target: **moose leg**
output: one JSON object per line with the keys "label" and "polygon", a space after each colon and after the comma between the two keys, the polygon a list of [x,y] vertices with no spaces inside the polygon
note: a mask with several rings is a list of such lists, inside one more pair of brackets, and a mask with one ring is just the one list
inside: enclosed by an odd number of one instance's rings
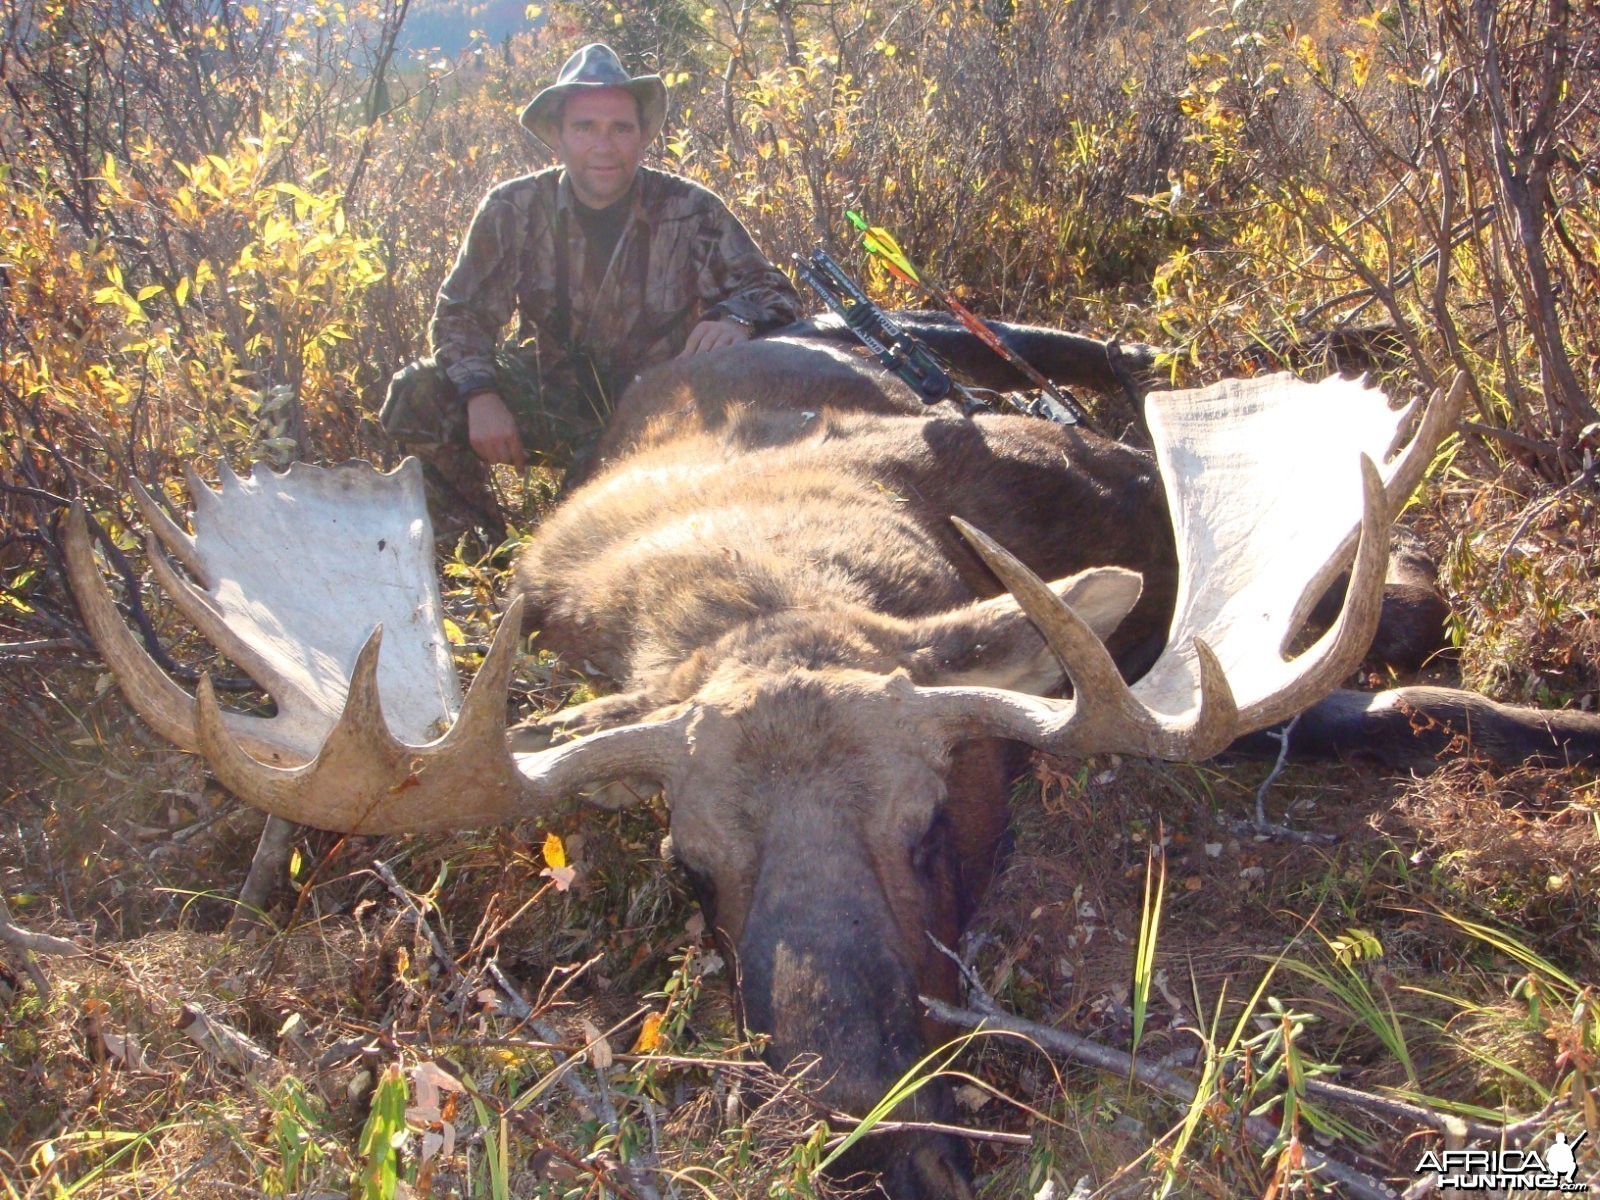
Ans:
{"label": "moose leg", "polygon": [[[1438,588],[1437,567],[1417,537],[1398,529],[1392,535],[1379,624],[1369,655],[1381,663],[1409,673],[1421,669],[1428,661],[1449,648],[1448,621],[1451,607]],[[1344,601],[1349,579],[1347,572],[1337,577],[1309,616],[1310,626],[1319,630],[1331,625]]]}
{"label": "moose leg", "polygon": [[[1302,713],[1291,730],[1289,756],[1299,762],[1356,756],[1388,767],[1427,773],[1459,756],[1507,769],[1527,764],[1600,766],[1600,714],[1504,705],[1467,691],[1433,687],[1407,687],[1376,693],[1338,690]],[[1249,735],[1234,742],[1228,751],[1252,757],[1277,756],[1279,727]]]}

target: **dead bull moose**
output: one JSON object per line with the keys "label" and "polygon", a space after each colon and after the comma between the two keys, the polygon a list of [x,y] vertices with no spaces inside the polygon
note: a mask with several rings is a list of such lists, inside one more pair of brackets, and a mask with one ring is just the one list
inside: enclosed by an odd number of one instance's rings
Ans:
{"label": "dead bull moose", "polygon": [[[385,476],[364,465],[223,477],[220,494],[192,480],[195,534],[186,534],[144,497],[144,517],[189,579],[151,542],[151,568],[186,616],[277,701],[270,719],[221,711],[206,680],[193,701],[144,654],[115,612],[78,518],[69,529],[73,586],[99,646],[133,705],[161,735],[203,754],[223,783],[255,806],[301,823],[352,832],[439,830],[535,816],[574,794],[603,804],[664,787],[673,849],[738,970],[742,1013],[780,1066],[814,1055],[826,1100],[861,1113],[922,1053],[918,992],[950,996],[956,983],[930,937],[952,943],[988,880],[1006,822],[1005,789],[1019,749],[1203,759],[1236,738],[1317,704],[1358,664],[1377,623],[1388,519],[1414,487],[1450,418],[1451,400],[1435,396],[1407,444],[1383,394],[1340,378],[1313,385],[1279,376],[1148,398],[1154,457],[1082,431],[1006,415],[970,419],[923,407],[896,381],[827,344],[777,339],[666,365],[634,384],[601,450],[608,464],[549,517],[519,558],[512,601],[485,662],[462,700],[440,620],[417,463]],[[505,692],[520,629],[609,677],[614,694],[505,732]],[[931,1199],[971,1195],[963,1149],[943,1136],[901,1133],[861,1144],[890,1196]],[[1352,584],[1334,626],[1295,659],[1283,651],[1353,547]],[[948,1097],[922,1091],[916,1116],[948,1117]],[[1131,687],[1117,661],[1151,660],[1150,645],[1166,647]]]}

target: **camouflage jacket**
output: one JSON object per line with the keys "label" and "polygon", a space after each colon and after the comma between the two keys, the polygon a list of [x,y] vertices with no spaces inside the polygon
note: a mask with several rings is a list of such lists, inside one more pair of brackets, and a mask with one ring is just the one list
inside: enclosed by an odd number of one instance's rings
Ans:
{"label": "camouflage jacket", "polygon": [[[518,316],[517,343],[533,348],[542,386],[571,386],[580,369],[573,361],[575,351],[585,351],[604,377],[621,387],[639,370],[677,355],[697,321],[729,314],[749,320],[760,333],[798,319],[798,298],[788,278],[765,258],[736,217],[708,190],[681,177],[642,167],[635,180],[631,210],[608,268],[590,272],[583,230],[571,210],[577,202],[562,168],[555,167],[496,186],[480,203],[452,270],[439,291],[429,333],[434,356],[460,394],[495,385],[492,358],[508,319]],[[565,232],[569,339],[561,337],[558,235]]]}

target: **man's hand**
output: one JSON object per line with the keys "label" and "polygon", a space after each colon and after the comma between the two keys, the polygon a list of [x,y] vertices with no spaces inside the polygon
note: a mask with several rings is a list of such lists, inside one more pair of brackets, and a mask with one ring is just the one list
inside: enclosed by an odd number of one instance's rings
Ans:
{"label": "man's hand", "polygon": [[508,463],[520,469],[527,465],[527,456],[511,413],[497,392],[483,389],[466,397],[469,442],[476,453],[488,463]]}
{"label": "man's hand", "polygon": [[749,339],[752,332],[748,326],[734,321],[720,319],[701,321],[691,330],[684,349],[678,357],[684,358],[697,354],[739,344]]}

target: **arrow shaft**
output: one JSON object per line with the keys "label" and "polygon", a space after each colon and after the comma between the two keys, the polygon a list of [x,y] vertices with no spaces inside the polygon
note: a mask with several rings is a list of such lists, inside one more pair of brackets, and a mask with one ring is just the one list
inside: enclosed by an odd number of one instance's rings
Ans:
{"label": "arrow shaft", "polygon": [[921,290],[952,313],[965,328],[1039,389],[1041,396],[1035,403],[1040,412],[1035,413],[1066,424],[1082,424],[1088,429],[1087,414],[1072,398],[1058,391],[1051,381],[1029,363],[928,273],[912,262],[887,231],[870,226],[865,217],[852,210],[846,214],[850,222],[861,234],[861,245],[885,266],[894,277]]}

